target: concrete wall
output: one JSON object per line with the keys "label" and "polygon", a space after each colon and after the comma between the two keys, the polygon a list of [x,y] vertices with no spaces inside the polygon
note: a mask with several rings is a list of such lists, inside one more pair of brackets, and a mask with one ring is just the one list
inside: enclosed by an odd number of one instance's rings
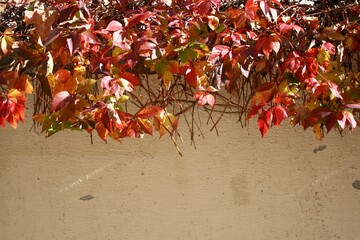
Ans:
{"label": "concrete wall", "polygon": [[188,136],[184,136],[185,142],[181,145],[184,157],[179,156],[169,139],[148,138],[141,140],[127,139],[121,144],[111,141],[106,145],[96,137],[93,146],[85,133],[69,132],[60,133],[47,139],[30,130],[30,121],[15,130],[8,127],[1,131],[0,160],[0,240],[104,240],[108,239],[137,240],[237,240],[241,239],[264,240],[279,239],[360,240],[360,192],[358,184],[355,180],[360,179],[360,164],[359,131],[342,137],[332,132],[321,142],[316,140],[311,131],[305,132],[298,127],[290,128],[272,129],[264,140],[254,128],[241,128],[234,123],[236,119],[228,117],[220,125],[220,137],[205,129],[206,140],[198,138],[196,151],[190,146]]}

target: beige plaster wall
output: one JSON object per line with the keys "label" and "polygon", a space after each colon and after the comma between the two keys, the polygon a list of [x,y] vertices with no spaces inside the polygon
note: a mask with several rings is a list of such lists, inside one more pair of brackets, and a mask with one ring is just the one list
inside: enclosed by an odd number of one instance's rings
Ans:
{"label": "beige plaster wall", "polygon": [[[242,128],[235,124],[236,118],[227,117],[220,125],[220,137],[205,129],[206,140],[198,138],[196,151],[189,145],[190,141],[185,133],[185,142],[181,146],[184,157],[178,156],[170,139],[147,138],[142,140],[127,139],[121,144],[111,141],[106,145],[96,138],[93,146],[85,133],[65,131],[47,139],[29,130],[31,125],[29,121],[15,130],[8,127],[0,132],[0,240],[118,240],[268,240],[277,239],[360,240],[360,191],[354,181],[360,178],[360,164],[359,131],[343,136],[331,133],[322,141],[317,141],[310,131],[304,132],[299,127],[291,128],[272,129],[264,140],[254,128]],[[314,151],[321,146],[326,146],[324,150]]]}

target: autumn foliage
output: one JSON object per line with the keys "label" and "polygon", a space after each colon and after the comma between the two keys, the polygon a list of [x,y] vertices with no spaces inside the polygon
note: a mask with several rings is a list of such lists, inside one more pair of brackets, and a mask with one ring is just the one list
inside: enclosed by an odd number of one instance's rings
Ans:
{"label": "autumn foliage", "polygon": [[314,1],[314,5],[299,4],[295,1],[255,0],[224,2],[217,0],[182,1],[172,0],[136,1],[112,0],[106,1],[84,0],[33,0],[9,2],[0,19],[1,54],[0,59],[0,124],[3,128],[6,122],[16,128],[19,121],[24,121],[25,98],[34,95],[34,120],[47,137],[64,129],[85,130],[89,133],[96,132],[105,142],[108,137],[118,140],[125,137],[141,137],[145,134],[170,135],[172,139],[179,135],[177,131],[178,122],[187,125],[192,135],[200,126],[195,111],[200,108],[209,115],[206,120],[215,129],[223,114],[238,114],[240,123],[245,124],[249,119],[256,118],[262,137],[272,126],[279,127],[286,120],[293,125],[300,124],[304,129],[312,128],[319,140],[325,133],[336,128],[340,133],[347,129],[354,130],[359,123],[360,95],[359,51],[360,45],[359,6],[351,1],[324,1],[337,2],[336,6]]}

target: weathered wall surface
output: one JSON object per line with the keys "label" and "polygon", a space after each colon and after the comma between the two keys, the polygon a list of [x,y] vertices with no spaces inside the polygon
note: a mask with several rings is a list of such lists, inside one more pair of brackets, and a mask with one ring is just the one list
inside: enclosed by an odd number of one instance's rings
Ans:
{"label": "weathered wall surface", "polygon": [[241,239],[262,240],[280,239],[323,240],[360,240],[360,191],[354,181],[360,178],[360,164],[359,131],[342,137],[332,132],[321,142],[317,141],[310,131],[304,132],[298,127],[292,129],[284,127],[278,130],[272,129],[264,140],[256,130],[237,127],[234,119],[229,118],[220,123],[220,138],[205,130],[206,140],[198,139],[196,150],[189,146],[188,137],[181,147],[185,157],[178,156],[171,141],[165,137],[160,140],[148,137],[143,140],[126,139],[121,145],[112,141],[105,145],[97,137],[93,146],[85,133],[69,132],[60,133],[48,139],[29,131],[30,122],[16,130],[8,127],[0,132],[0,240],[104,240],[108,239],[137,240],[237,240]]}

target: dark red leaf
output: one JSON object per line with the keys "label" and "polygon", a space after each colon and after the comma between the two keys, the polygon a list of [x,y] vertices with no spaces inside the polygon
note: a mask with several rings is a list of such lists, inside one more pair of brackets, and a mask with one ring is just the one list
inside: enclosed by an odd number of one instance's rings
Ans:
{"label": "dark red leaf", "polygon": [[326,120],[325,125],[328,133],[331,130],[337,121],[338,120],[337,113],[332,113],[326,117]]}

